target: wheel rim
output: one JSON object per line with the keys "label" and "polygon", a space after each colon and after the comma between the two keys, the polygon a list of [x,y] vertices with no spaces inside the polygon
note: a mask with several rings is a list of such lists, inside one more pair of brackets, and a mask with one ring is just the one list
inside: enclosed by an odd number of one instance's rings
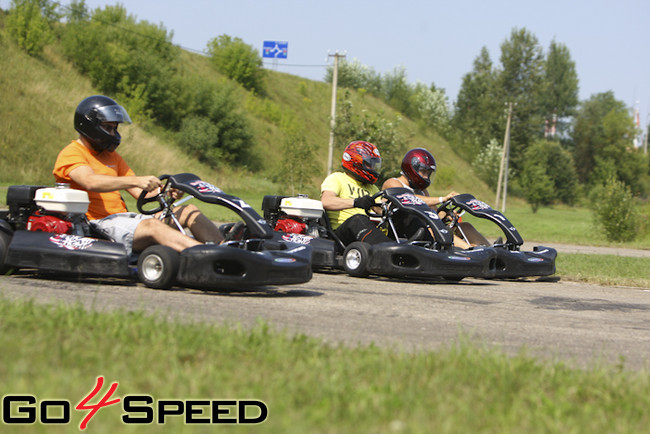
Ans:
{"label": "wheel rim", "polygon": [[162,260],[160,256],[156,255],[150,255],[142,262],[142,273],[145,278],[149,281],[154,281],[160,278],[164,271],[164,265]]}
{"label": "wheel rim", "polygon": [[346,260],[346,264],[349,269],[354,270],[358,269],[361,263],[362,259],[362,257],[360,251],[355,249],[351,249],[348,253],[345,260]]}

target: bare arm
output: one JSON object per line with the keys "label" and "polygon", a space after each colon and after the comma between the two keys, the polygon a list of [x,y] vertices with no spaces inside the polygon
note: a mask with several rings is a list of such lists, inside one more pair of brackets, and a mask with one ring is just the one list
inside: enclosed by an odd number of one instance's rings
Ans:
{"label": "bare arm", "polygon": [[161,181],[155,176],[117,176],[103,175],[95,173],[90,166],[79,166],[69,173],[70,178],[86,190],[97,192],[105,192],[121,190],[127,190],[133,197],[138,197],[142,190],[149,191],[154,190],[162,185]]}
{"label": "bare arm", "polygon": [[345,199],[341,198],[331,191],[326,190],[321,193],[321,201],[325,210],[336,211],[347,209],[354,208],[354,198]]}

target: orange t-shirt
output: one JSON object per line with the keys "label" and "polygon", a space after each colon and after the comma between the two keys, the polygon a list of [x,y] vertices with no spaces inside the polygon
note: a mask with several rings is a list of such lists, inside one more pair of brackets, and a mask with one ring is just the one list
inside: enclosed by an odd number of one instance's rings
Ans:
{"label": "orange t-shirt", "polygon": [[[115,176],[133,176],[134,172],[117,152],[103,152],[99,153],[89,149],[78,140],[74,140],[60,152],[55,163],[53,174],[57,183],[68,183],[75,189],[84,190],[81,186],[75,183],[69,176],[70,172],[74,169],[81,166],[88,166],[97,174]],[[105,192],[97,192],[87,191],[90,203],[86,214],[89,220],[100,219],[110,215],[127,211],[126,205],[123,200],[119,191]]]}

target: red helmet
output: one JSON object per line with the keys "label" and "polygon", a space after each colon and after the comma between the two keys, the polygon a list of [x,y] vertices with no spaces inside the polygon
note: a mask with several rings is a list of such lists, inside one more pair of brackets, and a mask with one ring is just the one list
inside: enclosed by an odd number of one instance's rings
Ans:
{"label": "red helmet", "polygon": [[411,187],[418,190],[422,190],[426,188],[430,185],[431,181],[430,176],[435,176],[436,168],[436,163],[435,159],[431,153],[425,149],[421,148],[416,148],[407,152],[402,161],[401,167],[402,173],[408,180]]}
{"label": "red helmet", "polygon": [[359,182],[374,184],[377,180],[379,175],[379,171],[381,167],[381,156],[376,146],[370,142],[364,141],[352,141],[345,149],[342,158],[342,166],[345,172]]}

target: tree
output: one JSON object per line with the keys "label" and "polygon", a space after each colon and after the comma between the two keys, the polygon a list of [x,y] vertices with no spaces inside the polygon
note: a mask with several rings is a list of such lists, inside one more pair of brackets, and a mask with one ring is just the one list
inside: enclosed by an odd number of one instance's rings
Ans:
{"label": "tree", "polygon": [[264,80],[265,74],[262,60],[257,50],[253,47],[247,44],[240,38],[223,34],[209,41],[207,47],[214,63],[219,71],[225,75],[241,84],[245,89],[253,91],[259,94],[264,94]]}
{"label": "tree", "polygon": [[410,97],[412,94],[412,90],[407,80],[406,69],[402,66],[394,68],[392,72],[382,76],[381,84],[381,93],[382,91],[384,101],[392,107],[404,114],[410,117],[413,117],[414,111],[409,102]]}
{"label": "tree", "polygon": [[512,122],[510,147],[511,162],[515,170],[523,168],[523,158],[526,147],[541,135],[541,127],[543,123],[542,107],[538,102],[544,88],[544,59],[543,52],[536,37],[525,29],[513,29],[510,36],[501,46],[501,68],[498,72],[497,83],[497,97],[504,102],[512,102],[516,105]]}
{"label": "tree", "polygon": [[24,50],[29,54],[33,56],[37,56],[41,54],[45,46],[52,40],[53,36],[51,28],[52,23],[59,18],[55,11],[57,5],[47,0],[12,0],[10,11],[7,21],[7,30],[12,39]]}
{"label": "tree", "polygon": [[421,83],[417,83],[414,88],[414,92],[411,98],[411,104],[415,109],[418,117],[429,127],[433,127],[440,133],[444,135],[447,131],[449,125],[450,115],[448,104],[448,100],[444,90],[436,88],[433,84],[429,87]]}
{"label": "tree", "polygon": [[94,85],[103,92],[115,96],[124,101],[137,100],[137,105],[163,125],[177,129],[187,113],[187,96],[183,90],[183,83],[178,77],[178,70],[180,66],[180,50],[170,42],[172,35],[163,28],[146,22],[137,22],[134,16],[128,15],[126,9],[120,5],[95,10],[89,18],[84,18],[78,5],[71,11],[73,20],[66,28],[63,39],[64,52],[81,73],[88,75]]}
{"label": "tree", "polygon": [[496,96],[496,74],[487,48],[483,47],[473,63],[473,70],[463,77],[461,87],[457,99],[451,125],[455,132],[453,140],[459,153],[470,161],[491,141],[503,136],[503,128],[499,126],[503,121],[503,101]]}
{"label": "tree", "polygon": [[552,204],[556,199],[571,205],[575,202],[577,183],[577,177],[571,156],[567,151],[563,149],[559,142],[543,140],[536,141],[527,148],[520,179],[525,196],[535,213],[540,206]]}
{"label": "tree", "polygon": [[616,100],[612,91],[594,95],[582,104],[576,117],[573,130],[574,152],[574,159],[577,163],[577,168],[579,180],[592,186],[600,185],[612,176],[630,186],[635,194],[641,193],[641,179],[648,174],[643,158],[639,151],[633,148],[633,139],[636,133],[633,117],[623,102]]}
{"label": "tree", "polygon": [[549,50],[546,60],[544,73],[545,75],[543,92],[540,97],[540,103],[542,107],[542,112],[546,117],[547,121],[552,122],[556,122],[556,128],[559,136],[563,136],[568,129],[569,125],[569,118],[575,115],[579,101],[578,96],[578,79],[575,67],[575,63],[571,58],[568,48],[564,45],[552,41]]}
{"label": "tree", "polygon": [[[381,78],[380,74],[376,73],[374,69],[362,64],[358,59],[354,59],[350,62],[343,60],[338,63],[337,82],[337,86],[359,90],[363,89],[378,97],[381,97]],[[327,67],[324,81],[331,84],[333,75],[333,67]]]}
{"label": "tree", "polygon": [[[536,213],[540,205],[547,205],[552,202],[554,194],[552,181],[546,172],[544,164],[539,161],[526,159],[522,170],[521,179],[521,184],[524,190],[524,194],[534,213]],[[529,151],[533,148],[529,148]]]}
{"label": "tree", "polygon": [[[498,183],[498,179],[503,150],[503,146],[495,139],[491,139],[487,146],[482,149],[472,163],[474,170],[478,177],[491,187],[496,190]],[[511,179],[515,176],[512,168],[508,168],[508,178]]]}

